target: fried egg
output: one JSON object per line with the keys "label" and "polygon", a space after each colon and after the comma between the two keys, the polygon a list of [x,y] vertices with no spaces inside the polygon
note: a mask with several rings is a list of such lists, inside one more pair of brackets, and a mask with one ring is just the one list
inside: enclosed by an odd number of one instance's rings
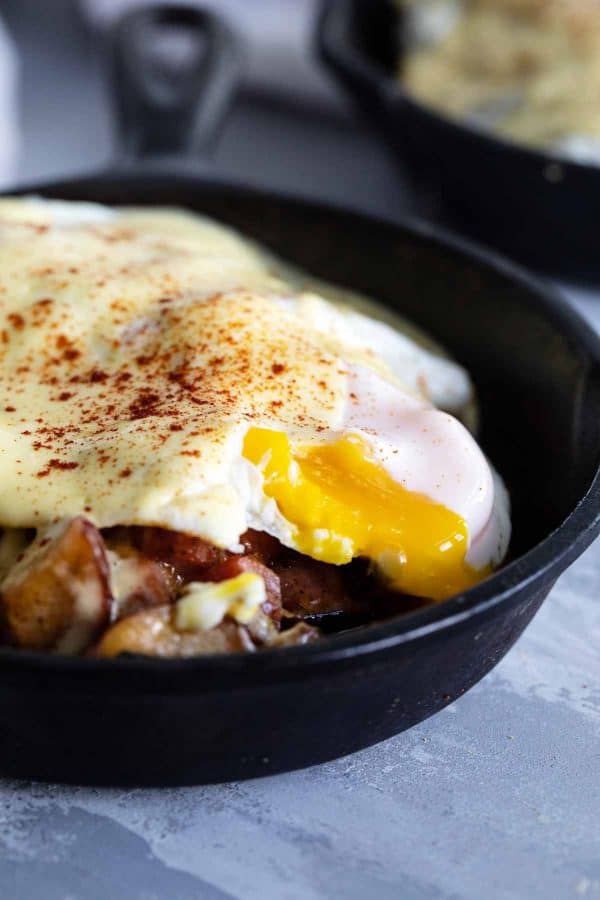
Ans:
{"label": "fried egg", "polygon": [[296,277],[261,248],[214,221],[177,210],[108,209],[100,206],[33,199],[0,201],[0,526],[17,528],[44,527],[58,519],[84,514],[102,528],[118,525],[153,525],[190,533],[231,551],[241,550],[240,536],[249,528],[267,532],[292,549],[338,566],[365,557],[394,590],[441,600],[480,581],[503,560],[510,537],[507,493],[469,431],[457,418],[472,404],[472,386],[465,370],[387,323],[327,298],[327,290]]}

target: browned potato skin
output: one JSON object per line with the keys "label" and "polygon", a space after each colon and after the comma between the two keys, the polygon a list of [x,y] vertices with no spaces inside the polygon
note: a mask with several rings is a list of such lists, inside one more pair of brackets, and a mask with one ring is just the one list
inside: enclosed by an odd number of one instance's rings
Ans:
{"label": "browned potato skin", "polygon": [[179,631],[175,626],[175,611],[173,606],[166,605],[136,613],[118,622],[107,630],[90,654],[97,657],[114,657],[124,653],[170,658],[183,658],[213,654],[254,651],[255,647],[246,630],[230,620],[223,621],[218,627],[204,631]]}
{"label": "browned potato skin", "polygon": [[65,524],[57,533],[36,538],[24,553],[21,559],[11,570],[2,584],[0,602],[0,625],[3,641],[10,645],[29,650],[52,650],[63,653],[75,654],[85,649],[96,637],[109,621],[111,600],[109,566],[102,537],[94,525],[83,517],[77,517]]}
{"label": "browned potato skin", "polygon": [[209,630],[189,632],[178,631],[174,623],[175,612],[173,606],[164,606],[140,612],[121,620],[108,629],[89,654],[96,657],[107,658],[116,657],[124,653],[166,658],[185,658],[216,654],[226,654],[253,651],[257,648],[250,635],[265,649],[305,645],[319,640],[320,633],[318,629],[301,622],[284,632],[278,633],[270,619],[262,614],[261,619],[270,626],[265,633],[252,634],[252,622],[247,629],[226,618],[219,626]]}
{"label": "browned potato skin", "polygon": [[290,629],[278,633],[266,643],[265,649],[305,645],[319,640],[321,633],[318,628],[311,626],[304,622],[299,622]]}

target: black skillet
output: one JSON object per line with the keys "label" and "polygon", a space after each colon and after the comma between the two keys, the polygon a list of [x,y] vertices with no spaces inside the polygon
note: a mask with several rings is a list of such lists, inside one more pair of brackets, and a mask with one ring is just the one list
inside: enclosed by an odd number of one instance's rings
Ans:
{"label": "black skillet", "polygon": [[600,277],[600,251],[598,241],[600,221],[600,166],[582,163],[521,146],[467,124],[451,120],[412,99],[395,76],[403,45],[403,19],[394,0],[324,0],[318,28],[318,42],[322,58],[403,159],[433,202],[433,215],[448,220],[478,240],[484,240],[546,271],[596,279]]}
{"label": "black skillet", "polygon": [[[328,760],[373,744],[414,725],[459,697],[489,671],[515,642],[565,568],[586,548],[600,530],[600,345],[593,331],[548,288],[511,265],[464,242],[414,223],[394,224],[284,195],[231,184],[215,176],[189,174],[171,163],[145,160],[88,177],[20,189],[50,197],[114,204],[177,204],[226,221],[317,276],[371,295],[408,316],[444,343],[474,376],[482,406],[482,444],[508,481],[514,504],[513,561],[478,587],[445,603],[387,621],[328,636],[316,645],[261,653],[185,660],[70,658],[0,650],[0,771],[5,775],[87,783],[165,784],[221,781],[284,771]],[[189,140],[191,94],[176,108],[154,89],[145,93],[145,110],[122,103],[129,135],[133,110],[138,137],[128,145],[153,149],[161,135],[156,123],[168,116],[181,139]],[[120,85],[130,99],[158,76],[139,78],[134,92],[128,80],[144,68],[120,64]],[[230,50],[228,35],[208,17],[193,25]],[[148,20],[130,19],[121,46],[131,54],[132,34]],[[181,21],[180,14],[159,12],[152,27]]]}

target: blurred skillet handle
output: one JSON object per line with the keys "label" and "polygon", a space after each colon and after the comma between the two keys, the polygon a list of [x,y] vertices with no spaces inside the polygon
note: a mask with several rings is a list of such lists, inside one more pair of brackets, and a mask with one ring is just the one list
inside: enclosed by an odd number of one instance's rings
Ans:
{"label": "blurred skillet handle", "polygon": [[324,64],[371,118],[378,113],[373,104],[384,105],[392,101],[397,102],[398,98],[393,81],[381,78],[381,70],[368,60],[368,55],[362,51],[374,43],[377,47],[377,54],[382,64],[392,69],[397,65],[400,31],[398,5],[389,0],[374,3],[370,0],[321,0],[317,19],[315,36],[317,53]]}
{"label": "blurred skillet handle", "polygon": [[130,161],[148,156],[199,153],[209,155],[233,98],[240,70],[240,49],[236,38],[222,20],[206,10],[183,5],[164,5],[138,8],[125,15],[114,29],[112,44],[112,85],[116,107],[120,157]]}

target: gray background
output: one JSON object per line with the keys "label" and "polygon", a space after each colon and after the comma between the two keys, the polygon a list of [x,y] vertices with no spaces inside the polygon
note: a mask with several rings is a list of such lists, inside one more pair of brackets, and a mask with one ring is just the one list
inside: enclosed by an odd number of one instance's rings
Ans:
{"label": "gray background", "polygon": [[[309,770],[251,782],[175,790],[93,790],[0,781],[0,897],[4,900],[161,900],[372,898],[401,900],[600,897],[600,549],[597,544],[561,579],[540,614],[508,657],[474,690],[433,719],[370,750]],[[214,162],[221,170],[262,182],[340,200],[393,217],[407,202],[402,180],[378,142],[361,132],[349,109],[313,66],[305,50],[312,4],[294,0],[237,2],[252,40],[244,89],[227,125]],[[70,3],[13,0],[3,6],[22,55],[20,176],[28,178],[91,168],[109,160],[111,153],[110,111],[103,88],[98,35],[82,32]],[[600,293],[566,285],[567,297],[600,327]],[[235,11],[235,0],[228,0],[224,11]]]}

